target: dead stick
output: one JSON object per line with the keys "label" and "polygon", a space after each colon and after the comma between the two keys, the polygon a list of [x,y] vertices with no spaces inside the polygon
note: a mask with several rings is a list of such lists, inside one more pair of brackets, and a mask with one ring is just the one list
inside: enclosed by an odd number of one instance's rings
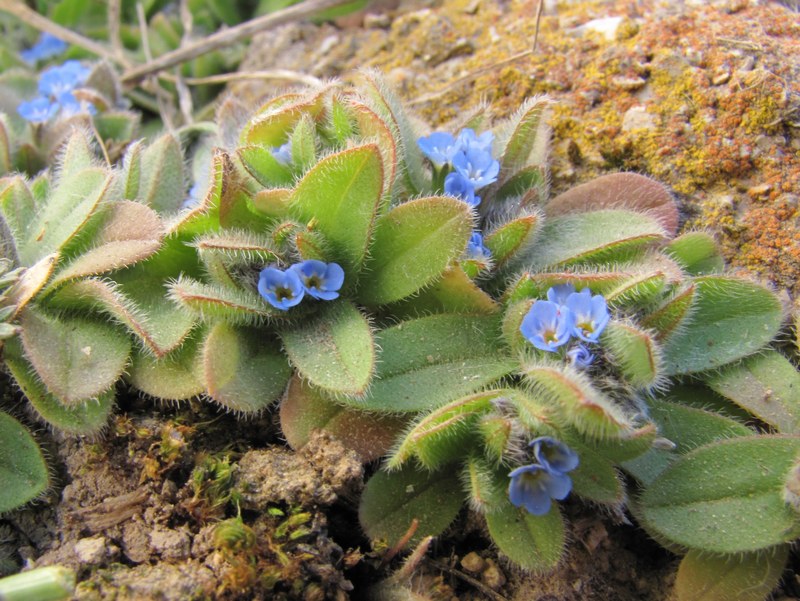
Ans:
{"label": "dead stick", "polygon": [[49,33],[66,42],[81,47],[98,56],[112,61],[125,68],[130,67],[130,62],[123,57],[117,56],[103,45],[57,24],[28,7],[18,0],[0,0],[0,11],[6,12],[15,16],[27,24],[41,31]]}
{"label": "dead stick", "polygon": [[231,44],[249,37],[259,32],[290,22],[304,19],[324,9],[332,8],[345,3],[349,0],[308,0],[270,14],[253,19],[231,28],[222,29],[197,42],[167,53],[141,66],[134,67],[126,71],[121,78],[122,82],[128,84],[135,84],[147,76],[196,58],[204,54]]}

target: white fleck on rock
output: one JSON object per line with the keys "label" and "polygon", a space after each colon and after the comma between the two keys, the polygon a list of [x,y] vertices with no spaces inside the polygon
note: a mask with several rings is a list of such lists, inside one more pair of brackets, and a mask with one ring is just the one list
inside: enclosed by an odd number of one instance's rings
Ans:
{"label": "white fleck on rock", "polygon": [[623,117],[622,124],[622,131],[626,132],[641,129],[653,129],[657,126],[655,116],[647,112],[646,106],[636,105],[627,110]]}

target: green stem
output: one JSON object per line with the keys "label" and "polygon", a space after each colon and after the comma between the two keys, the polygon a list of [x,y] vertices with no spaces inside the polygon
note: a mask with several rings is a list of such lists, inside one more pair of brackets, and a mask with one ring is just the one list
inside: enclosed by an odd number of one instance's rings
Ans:
{"label": "green stem", "polygon": [[0,579],[0,601],[58,601],[69,598],[73,594],[76,583],[76,577],[72,570],[59,566],[49,566],[20,573]]}

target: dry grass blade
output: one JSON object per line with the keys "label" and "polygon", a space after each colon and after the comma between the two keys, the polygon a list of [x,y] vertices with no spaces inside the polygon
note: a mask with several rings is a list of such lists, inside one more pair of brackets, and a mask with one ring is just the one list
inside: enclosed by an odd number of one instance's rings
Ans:
{"label": "dry grass blade", "polygon": [[306,0],[306,1],[289,7],[245,22],[233,27],[221,30],[199,41],[160,56],[146,64],[128,69],[121,77],[122,82],[126,84],[135,84],[148,76],[190,60],[207,53],[229,45],[252,36],[257,33],[290,22],[304,19],[322,10],[332,8],[345,3],[349,0]]}

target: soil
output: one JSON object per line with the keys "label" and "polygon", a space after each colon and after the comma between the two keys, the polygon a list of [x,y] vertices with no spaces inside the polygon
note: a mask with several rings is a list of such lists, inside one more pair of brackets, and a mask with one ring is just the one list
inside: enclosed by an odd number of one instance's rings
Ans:
{"label": "soil", "polygon": [[[598,1],[561,4],[543,15],[537,47],[533,51],[535,2],[516,0],[413,0],[378,6],[330,25],[293,25],[255,37],[242,71],[279,67],[323,77],[351,77],[358,67],[379,67],[427,123],[444,129],[485,101],[498,119],[510,114],[528,96],[545,93],[555,99],[552,182],[553,193],[611,171],[635,170],[671,184],[683,212],[682,229],[703,228],[714,232],[734,270],[771,283],[797,312],[800,283],[800,18],[783,4],[742,0],[716,2]],[[36,435],[49,451],[55,477],[48,495],[33,505],[0,518],[0,572],[57,563],[74,567],[80,578],[76,599],[370,599],[369,588],[401,566],[402,556],[386,563],[383,550],[372,550],[357,526],[357,493],[376,464],[361,465],[356,456],[327,435],[319,433],[299,452],[285,446],[274,413],[243,421],[201,401],[167,407],[120,390],[120,407],[105,433],[96,439],[68,439],[40,430]],[[480,517],[466,510],[419,561],[411,581],[421,600],[607,601],[662,601],[670,598],[678,557],[660,548],[623,515],[614,515],[571,499],[563,504],[571,525],[569,551],[555,573],[532,576],[510,566],[492,547]],[[279,88],[263,82],[233,85],[231,92],[254,102]],[[796,556],[774,597],[800,598]],[[589,28],[593,18],[622,17],[607,35]]]}

